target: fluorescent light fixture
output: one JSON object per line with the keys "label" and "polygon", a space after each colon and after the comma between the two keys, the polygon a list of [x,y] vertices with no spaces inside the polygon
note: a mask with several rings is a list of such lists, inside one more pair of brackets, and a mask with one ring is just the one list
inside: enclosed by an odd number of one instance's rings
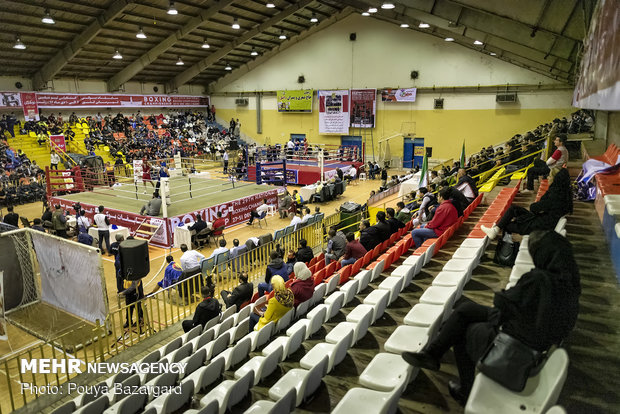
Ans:
{"label": "fluorescent light fixture", "polygon": [[203,44],[200,46],[205,49],[209,49],[210,47],[210,46],[206,39],[204,39]]}
{"label": "fluorescent light fixture", "polygon": [[279,39],[281,40],[285,40],[287,37],[282,30],[280,36],[279,34]]}
{"label": "fluorescent light fixture", "polygon": [[368,13],[375,13],[379,10],[375,7],[371,7],[368,9]]}
{"label": "fluorescent light fixture", "polygon": [[113,56],[113,60],[114,59],[120,60],[123,59],[123,58],[119,51],[117,50],[116,50]]}
{"label": "fluorescent light fixture", "polygon": [[495,56],[498,55],[494,52],[490,52],[491,57],[492,56]]}
{"label": "fluorescent light fixture", "polygon": [[474,45],[483,45],[483,42],[479,41],[480,40],[475,40],[474,43]]}
{"label": "fluorescent light fixture", "polygon": [[167,11],[167,14],[172,15],[177,15],[178,13],[174,5],[174,1],[171,1],[169,5],[169,7]]}
{"label": "fluorescent light fixture", "polygon": [[395,5],[393,3],[389,2],[384,2],[381,6],[382,9],[394,9],[395,7]]}
{"label": "fluorescent light fixture", "polygon": [[316,13],[313,13],[311,18],[310,21],[312,23],[317,23],[319,21],[316,15]]}
{"label": "fluorescent light fixture", "polygon": [[147,37],[145,33],[144,32],[142,27],[140,27],[139,30],[136,35],[136,38],[142,39],[146,39]]}
{"label": "fluorescent light fixture", "polygon": [[22,42],[19,35],[16,37],[16,41],[13,47],[15,49],[23,50],[26,49],[26,45]]}
{"label": "fluorescent light fixture", "polygon": [[176,65],[180,66],[184,65],[184,63],[179,55],[177,62],[176,61]]}
{"label": "fluorescent light fixture", "polygon": [[252,50],[250,54],[252,56],[257,56],[258,54],[258,53],[255,48],[252,48]]}
{"label": "fluorescent light fixture", "polygon": [[453,42],[455,39],[451,37],[446,37],[444,40],[448,42]]}
{"label": "fluorescent light fixture", "polygon": [[231,28],[232,26],[232,29],[239,30],[240,28],[240,26],[238,22],[237,18],[234,18]]}
{"label": "fluorescent light fixture", "polygon": [[232,70],[232,68],[228,63],[227,61],[225,68],[225,70],[230,71]]}
{"label": "fluorescent light fixture", "polygon": [[369,12],[368,12],[362,12],[361,15],[366,17],[371,15],[370,14]]}
{"label": "fluorescent light fixture", "polygon": [[401,23],[400,26],[402,28],[408,28],[410,27],[409,24],[405,23]]}
{"label": "fluorescent light fixture", "polygon": [[42,22],[46,24],[55,24],[55,22],[53,18],[51,16],[49,9],[46,9],[44,15],[42,19]]}
{"label": "fluorescent light fixture", "polygon": [[272,2],[267,2],[266,5],[267,8],[275,8],[275,4]]}
{"label": "fluorescent light fixture", "polygon": [[418,27],[421,28],[429,28],[430,26],[429,24],[425,23],[421,22],[423,23],[420,23]]}

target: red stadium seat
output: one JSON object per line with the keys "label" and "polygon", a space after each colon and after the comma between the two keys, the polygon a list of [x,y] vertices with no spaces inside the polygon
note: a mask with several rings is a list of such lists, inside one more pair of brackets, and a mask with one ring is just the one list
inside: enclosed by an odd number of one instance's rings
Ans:
{"label": "red stadium seat", "polygon": [[351,275],[352,271],[352,265],[348,265],[346,266],[340,270],[339,275],[340,278],[339,285],[346,283],[349,279]]}
{"label": "red stadium seat", "polygon": [[316,286],[321,283],[322,283],[326,276],[326,268],[323,268],[314,275],[314,286]]}
{"label": "red stadium seat", "polygon": [[373,251],[369,251],[364,255],[363,260],[362,266],[367,266],[372,260]]}
{"label": "red stadium seat", "polygon": [[359,272],[362,266],[364,258],[359,258],[352,266],[351,275],[354,276]]}

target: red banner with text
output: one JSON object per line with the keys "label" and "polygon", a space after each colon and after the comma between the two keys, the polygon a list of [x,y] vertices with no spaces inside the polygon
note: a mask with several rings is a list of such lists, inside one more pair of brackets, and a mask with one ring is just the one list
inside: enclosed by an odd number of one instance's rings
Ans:
{"label": "red banner with text", "polygon": [[20,93],[21,99],[21,104],[23,109],[24,115],[25,120],[34,120],[38,121],[39,119],[38,105],[37,102],[36,93],[32,92],[26,93]]}

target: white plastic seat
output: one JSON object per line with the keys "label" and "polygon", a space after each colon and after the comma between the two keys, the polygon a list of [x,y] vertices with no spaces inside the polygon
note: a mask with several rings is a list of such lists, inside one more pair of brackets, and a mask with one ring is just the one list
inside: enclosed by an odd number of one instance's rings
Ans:
{"label": "white plastic seat", "polygon": [[502,413],[543,413],[556,403],[565,381],[567,374],[569,359],[565,349],[557,348],[551,353],[538,375],[528,378],[524,391],[517,393],[509,390],[480,373],[476,377],[465,408],[465,414],[497,413],[497,408],[501,407]]}
{"label": "white plastic seat", "polygon": [[387,392],[392,390],[396,387],[406,378],[406,384],[413,380],[419,371],[419,369],[405,362],[400,355],[389,353],[377,353],[359,376],[359,383],[366,387],[374,390]]}
{"label": "white plastic seat", "polygon": [[359,282],[358,289],[358,294],[367,288],[372,276],[372,271],[368,270],[362,270],[352,279],[360,281]]}
{"label": "white plastic seat", "polygon": [[327,282],[326,283],[326,290],[325,295],[328,295],[336,290],[339,282],[339,275],[335,274],[331,276],[330,276]]}
{"label": "white plastic seat", "polygon": [[237,325],[232,327],[228,331],[230,335],[230,344],[233,344],[245,336],[249,333],[249,325],[250,319],[251,318],[247,317],[240,321]]}
{"label": "white plastic seat", "polygon": [[199,325],[193,328],[189,331],[181,336],[181,337],[183,344],[185,344],[195,338],[199,336],[203,331],[203,326]]}
{"label": "white plastic seat", "polygon": [[82,414],[100,414],[104,412],[109,405],[109,400],[106,395],[102,395],[86,404],[82,407],[73,412],[75,413]]}
{"label": "white plastic seat", "polygon": [[373,269],[369,269],[373,272],[372,273],[371,281],[373,281],[378,278],[381,273],[383,272],[385,264],[385,260],[382,260],[378,262]]}
{"label": "white plastic seat", "polygon": [[237,308],[236,304],[233,304],[233,305],[229,307],[221,314],[220,321],[223,321],[232,316],[237,312]]}
{"label": "white plastic seat", "polygon": [[429,263],[433,256],[436,248],[436,243],[434,243],[429,246],[428,247],[424,253],[424,260],[422,266],[426,266]]}
{"label": "white plastic seat", "polygon": [[303,368],[309,369],[319,362],[326,354],[329,358],[329,361],[327,371],[328,373],[345,358],[348,349],[353,342],[354,330],[352,327],[348,327],[348,332],[336,343],[330,343],[324,342],[316,344],[310,351],[306,352],[305,356],[300,361],[300,366]]}
{"label": "white plastic seat", "polygon": [[258,385],[261,381],[275,371],[278,366],[278,362],[282,359],[283,351],[282,346],[277,346],[272,352],[264,356],[255,356],[234,372],[235,378],[240,378],[245,375],[249,371],[254,371],[252,386]]}
{"label": "white plastic seat", "polygon": [[192,381],[187,381],[181,385],[180,393],[168,393],[160,396],[155,399],[145,407],[145,411],[154,408],[157,414],[169,414],[177,411],[190,402],[194,391],[194,386]]}
{"label": "white plastic seat", "polygon": [[438,330],[443,320],[443,316],[446,306],[421,303],[418,303],[411,309],[405,317],[404,320],[405,325],[424,327],[430,330],[428,334],[430,338],[433,338]]}
{"label": "white plastic seat", "polygon": [[206,352],[206,360],[208,361],[222,352],[227,348],[230,342],[230,332],[225,332],[219,336],[219,337],[208,343],[203,347]]}
{"label": "white plastic seat", "polygon": [[248,371],[244,376],[236,380],[228,380],[224,381],[218,385],[200,400],[201,407],[209,404],[214,400],[218,400],[219,410],[219,414],[224,414],[232,407],[240,402],[246,396],[253,381],[253,371]]}
{"label": "white plastic seat", "polygon": [[332,318],[339,312],[343,305],[345,297],[345,293],[339,291],[333,293],[324,300],[324,305],[328,306],[328,310],[326,316],[325,322],[329,321]]}
{"label": "white plastic seat", "polygon": [[452,256],[453,259],[475,259],[478,264],[481,257],[482,251],[482,247],[469,247],[461,246],[456,250]]}
{"label": "white plastic seat", "polygon": [[[136,393],[128,395],[120,400],[116,403],[104,411],[104,414],[134,414],[142,412],[145,405],[147,401],[147,395],[143,393]],[[61,414],[55,411],[51,414]],[[69,412],[74,412],[74,409]]]}
{"label": "white plastic seat", "polygon": [[409,286],[414,276],[416,265],[401,265],[396,267],[388,277],[404,277],[403,286],[401,290]]}
{"label": "white plastic seat", "polygon": [[483,252],[486,247],[487,247],[488,243],[488,236],[486,236],[482,238],[467,238],[461,243],[460,247],[483,247]]}
{"label": "white plastic seat", "polygon": [[281,398],[275,402],[268,400],[260,400],[254,403],[249,409],[244,412],[244,414],[287,414],[291,412],[295,409],[296,399],[296,388],[292,388]]}
{"label": "white plastic seat", "polygon": [[234,322],[234,326],[237,326],[240,322],[249,317],[252,310],[252,308],[248,305],[241,309],[236,313],[234,314],[235,318]]}
{"label": "white plastic seat", "polygon": [[439,305],[444,305],[447,303],[454,303],[457,291],[457,287],[435,286],[429,286],[424,292],[420,298],[419,303],[423,303]]}
{"label": "white plastic seat", "polygon": [[519,250],[527,250],[529,245],[529,235],[524,235],[526,236],[523,236],[520,243]]}
{"label": "white plastic seat", "polygon": [[166,372],[168,373],[163,373],[157,376],[153,379],[145,384],[149,393],[148,396],[148,401],[153,400],[156,396],[153,391],[158,389],[161,387],[166,387],[176,385],[178,378],[178,373]]}
{"label": "white plastic seat", "polygon": [[556,405],[547,410],[545,414],[567,414],[566,410],[561,406],[560,405]]}
{"label": "white plastic seat", "polygon": [[193,344],[188,343],[173,351],[160,360],[162,363],[165,362],[169,363],[173,362],[175,363],[191,355],[193,351]]}
{"label": "white plastic seat", "polygon": [[321,283],[316,286],[315,285],[314,292],[312,298],[311,306],[313,306],[321,301],[323,297],[324,297],[326,292],[327,286],[325,283]]}
{"label": "white plastic seat", "polygon": [[407,385],[406,378],[402,378],[398,386],[388,392],[376,391],[363,388],[353,388],[348,391],[333,410],[331,414],[371,413],[382,414],[393,414],[397,412],[399,398]]}
{"label": "white plastic seat", "polygon": [[519,251],[515,259],[515,265],[529,265],[534,266],[532,257],[531,256],[529,252],[529,250],[519,250]]}
{"label": "white plastic seat", "polygon": [[263,326],[260,330],[250,332],[248,335],[251,339],[252,342],[251,351],[255,351],[255,350],[263,345],[268,342],[271,337],[273,330],[275,327],[275,323],[272,321]]}
{"label": "white plastic seat", "polygon": [[386,290],[380,289],[376,289],[369,294],[363,301],[363,304],[372,305],[374,310],[373,313],[373,324],[381,317],[382,317],[389,300],[390,296],[390,292]]}
{"label": "white plastic seat", "polygon": [[275,327],[274,334],[279,332],[283,330],[284,329],[288,328],[292,321],[295,313],[295,310],[296,309],[292,308],[278,320]]}
{"label": "white plastic seat", "polygon": [[290,336],[294,329],[298,329],[298,325],[302,325],[305,326],[305,339],[309,338],[320,329],[322,325],[325,321],[329,307],[328,305],[322,304],[317,306],[309,312],[304,319],[301,319],[295,323],[292,327],[287,330],[287,335]]}
{"label": "white plastic seat", "polygon": [[159,348],[160,354],[160,359],[165,357],[165,356],[181,347],[183,344],[183,340],[181,337],[177,337],[166,344]]}
{"label": "white plastic seat", "polygon": [[405,280],[405,276],[400,276],[398,277],[387,277],[379,284],[378,289],[381,290],[387,290],[390,294],[388,305],[392,303],[399,296],[400,292],[403,288],[403,285]]}
{"label": "white plastic seat", "polygon": [[509,279],[509,281],[514,282],[516,283],[521,277],[524,274],[528,272],[534,268],[535,267],[532,263],[532,265],[528,264],[515,264],[512,269]]}
{"label": "white plastic seat", "polygon": [[329,343],[338,343],[346,335],[351,327],[354,331],[354,334],[352,338],[352,342],[350,346],[351,347],[366,335],[367,331],[372,319],[373,313],[372,309],[368,308],[365,308],[365,315],[362,316],[358,322],[341,322],[327,334],[325,340]]}
{"label": "white plastic seat", "polygon": [[567,220],[565,217],[561,217],[558,221],[554,229],[555,231],[559,233],[560,231],[564,230]]}
{"label": "white plastic seat", "polygon": [[[184,414],[219,414],[219,404],[217,400],[214,400],[199,409],[192,409],[186,410],[182,413]],[[149,414],[148,412],[144,412],[143,414]]]}
{"label": "white plastic seat", "polygon": [[[116,393],[116,387],[112,386],[106,394],[108,397],[110,404],[114,404],[120,401],[125,398],[129,394],[121,393]],[[141,385],[141,380],[139,374],[134,374],[124,380],[120,383],[122,387],[133,387]]]}
{"label": "white plastic seat", "polygon": [[343,302],[343,306],[346,306],[355,296],[358,292],[359,286],[359,281],[354,279],[350,279],[350,280],[340,287],[340,291],[345,294]]}
{"label": "white plastic seat", "polygon": [[184,371],[179,374],[181,380],[194,372],[204,365],[206,357],[206,350],[200,349],[184,359],[179,362],[186,363]]}
{"label": "white plastic seat", "polygon": [[225,361],[221,358],[210,361],[207,365],[200,368],[184,378],[181,382],[181,384],[190,380],[194,385],[194,394],[198,394],[204,389],[218,380],[222,374],[224,370]]}
{"label": "white plastic seat", "polygon": [[215,338],[215,331],[213,328],[209,328],[211,329],[205,330],[200,334],[200,336],[194,338],[189,341],[193,346],[194,351],[195,351],[202,347],[211,341]]}
{"label": "white plastic seat", "polygon": [[296,401],[295,406],[299,406],[303,401],[317,390],[321,383],[322,378],[326,375],[329,357],[325,355],[309,370],[297,368],[290,370],[275,383],[269,390],[269,397],[274,400],[282,399],[293,387],[296,391]]}
{"label": "white plastic seat", "polygon": [[222,320],[222,322],[218,324],[214,327],[215,331],[215,339],[223,333],[227,331],[234,326],[235,320],[235,315],[231,315],[227,318]]}
{"label": "white plastic seat", "polygon": [[465,272],[442,271],[433,279],[432,286],[454,287],[458,287],[462,284],[467,280],[467,276]]}
{"label": "white plastic seat", "polygon": [[466,272],[469,276],[477,264],[475,260],[471,259],[456,259],[454,258],[447,261],[444,265],[442,271]]}
{"label": "white plastic seat", "polygon": [[412,255],[408,257],[407,257],[402,264],[402,265],[413,266],[415,267],[413,273],[413,277],[418,274],[423,266],[424,262],[424,257],[417,255]]}
{"label": "white plastic seat", "polygon": [[247,337],[243,338],[235,345],[226,349],[215,358],[223,358],[225,361],[225,369],[226,371],[237,365],[242,361],[249,355],[251,346],[251,338]]}
{"label": "white plastic seat", "polygon": [[287,329],[287,336],[281,336],[273,339],[262,351],[263,355],[268,355],[270,354],[280,347],[282,348],[282,354],[280,360],[283,361],[298,349],[305,338],[306,330],[306,324],[296,324]]}
{"label": "white plastic seat", "polygon": [[308,311],[312,301],[312,298],[309,299],[299,304],[295,310],[295,314],[294,319],[296,320],[301,318],[301,317],[305,316]]}
{"label": "white plastic seat", "polygon": [[413,326],[402,325],[397,327],[387,340],[384,345],[385,350],[392,353],[401,354],[404,352],[420,352],[429,340],[429,332],[428,328]]}

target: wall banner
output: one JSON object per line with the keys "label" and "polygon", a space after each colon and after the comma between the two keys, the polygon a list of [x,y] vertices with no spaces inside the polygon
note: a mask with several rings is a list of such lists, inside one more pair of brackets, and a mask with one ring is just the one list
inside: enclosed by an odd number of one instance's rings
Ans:
{"label": "wall banner", "polygon": [[32,92],[32,93],[20,93],[21,100],[24,116],[26,120],[36,120],[36,121],[40,120],[39,116],[38,107],[36,96],[36,93]]}
{"label": "wall banner", "polygon": [[409,88],[405,89],[385,89],[381,91],[382,102],[415,102],[416,98],[416,88]]}
{"label": "wall banner", "polygon": [[350,121],[349,114],[349,90],[318,90],[319,102],[319,134],[348,134]]}
{"label": "wall banner", "polygon": [[277,90],[277,98],[278,112],[288,113],[289,112],[296,113],[300,112],[305,113],[312,113],[313,90]]}
{"label": "wall banner", "polygon": [[350,124],[352,128],[372,128],[375,126],[376,106],[376,89],[352,89],[350,92],[351,107]]}
{"label": "wall banner", "polygon": [[50,138],[51,141],[54,145],[54,149],[59,148],[62,152],[66,152],[66,144],[64,135],[51,135]]}

